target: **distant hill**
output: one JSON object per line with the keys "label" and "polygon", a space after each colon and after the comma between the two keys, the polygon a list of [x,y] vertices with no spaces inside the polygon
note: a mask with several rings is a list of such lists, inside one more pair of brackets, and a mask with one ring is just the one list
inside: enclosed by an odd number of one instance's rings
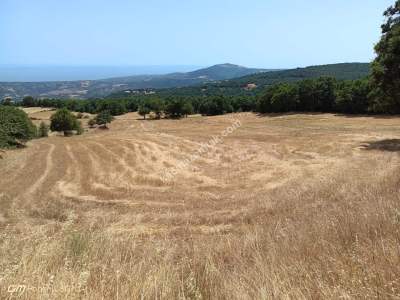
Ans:
{"label": "distant hill", "polygon": [[[218,82],[202,84],[201,85],[179,88],[174,88],[159,90],[154,92],[163,95],[173,95],[192,96],[217,94],[232,95],[253,95],[269,86],[277,83],[298,81],[306,79],[317,78],[323,76],[330,76],[340,80],[348,80],[359,79],[368,76],[370,69],[370,63],[342,63],[340,64],[335,64],[315,66],[285,70],[258,73],[228,80],[222,80]],[[112,94],[111,97],[121,97],[123,93]]]}
{"label": "distant hill", "polygon": [[70,81],[40,82],[0,82],[0,99],[9,96],[15,99],[20,99],[27,95],[38,97],[61,98],[84,98],[103,97],[113,93],[126,90],[147,89],[161,89],[177,87],[185,87],[195,85],[208,83],[240,77],[261,72],[265,72],[270,70],[249,68],[231,64],[221,64],[207,68],[185,73],[174,73],[163,75],[139,75],[106,79],[98,80]]}

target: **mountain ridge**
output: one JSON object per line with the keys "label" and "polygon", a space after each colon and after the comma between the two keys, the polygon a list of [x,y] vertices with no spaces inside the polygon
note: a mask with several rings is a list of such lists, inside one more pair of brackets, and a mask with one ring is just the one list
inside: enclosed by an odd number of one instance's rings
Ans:
{"label": "mountain ridge", "polygon": [[[211,83],[207,83],[200,85],[187,87],[164,89],[156,91],[160,95],[194,96],[223,94],[228,96],[247,95],[254,95],[269,86],[279,83],[288,83],[308,79],[313,79],[325,76],[333,77],[339,80],[353,80],[362,78],[368,76],[370,72],[370,63],[343,63],[322,65],[310,66],[302,68],[298,68],[266,72],[256,73],[241,77]],[[116,97],[121,96],[121,94],[114,94],[109,97]]]}
{"label": "mountain ridge", "polygon": [[183,87],[217,81],[230,79],[261,72],[267,72],[271,70],[266,69],[248,68],[233,64],[225,63],[189,72],[183,72],[171,73],[163,75],[138,75],[108,78],[96,80],[56,81],[34,82],[0,82],[0,98],[9,97],[16,99],[20,99],[28,95],[36,97],[61,98],[83,98],[104,97],[112,93],[128,89],[155,89],[179,87]]}

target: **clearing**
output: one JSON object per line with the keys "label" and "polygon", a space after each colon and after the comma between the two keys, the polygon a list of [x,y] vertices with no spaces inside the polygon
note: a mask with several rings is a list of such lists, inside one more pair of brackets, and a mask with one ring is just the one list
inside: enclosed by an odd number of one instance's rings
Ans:
{"label": "clearing", "polygon": [[[181,298],[185,299],[328,298],[399,297],[400,257],[399,253],[400,201],[400,117],[352,117],[327,114],[303,114],[259,116],[249,113],[210,117],[195,116],[180,120],[143,120],[134,112],[119,117],[111,124],[109,130],[91,129],[81,136],[65,137],[57,135],[33,141],[24,149],[6,152],[0,160],[0,298],[9,297],[14,285],[23,285],[27,289],[15,291],[28,299],[76,299]],[[49,119],[51,112],[32,109],[28,113],[38,122]],[[219,138],[216,146],[203,146],[214,138]]]}

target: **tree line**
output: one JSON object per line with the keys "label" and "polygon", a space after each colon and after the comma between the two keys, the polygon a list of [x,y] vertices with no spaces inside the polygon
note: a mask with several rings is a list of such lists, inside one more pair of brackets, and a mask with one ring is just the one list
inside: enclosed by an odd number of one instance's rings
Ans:
{"label": "tree line", "polygon": [[[21,108],[8,105],[0,105],[0,148],[14,148],[23,147],[27,141],[32,139],[48,137],[49,131],[59,132],[63,132],[64,136],[70,136],[74,134],[80,135],[84,133],[81,118],[89,118],[81,113],[75,114],[70,111],[65,107],[57,109],[51,116],[49,125],[42,121],[37,127],[25,112]],[[114,118],[109,111],[102,111],[93,118],[88,121],[88,125],[93,128],[94,126],[98,125],[102,128],[107,129],[107,124],[112,122]]]}
{"label": "tree line", "polygon": [[208,95],[210,96],[185,97],[179,96],[139,96],[121,99],[92,99],[86,100],[64,99],[36,99],[30,96],[24,97],[22,102],[14,104],[26,107],[38,107],[65,108],[69,110],[84,113],[97,114],[104,111],[108,111],[112,116],[116,116],[124,114],[128,112],[137,112],[145,118],[151,113],[154,113],[156,118],[166,117],[167,118],[181,118],[192,114],[213,115],[217,115],[227,113],[253,111],[256,103],[256,97],[242,96]]}
{"label": "tree line", "polygon": [[382,35],[380,41],[375,47],[376,57],[371,66],[371,74],[366,79],[349,81],[338,81],[333,78],[322,77],[315,80],[305,80],[294,84],[280,83],[268,88],[257,100],[256,110],[261,113],[274,112],[302,111],[319,112],[338,112],[352,114],[377,113],[394,114],[400,114],[400,0],[397,0],[394,5],[388,8],[384,13],[386,21],[382,26]]}

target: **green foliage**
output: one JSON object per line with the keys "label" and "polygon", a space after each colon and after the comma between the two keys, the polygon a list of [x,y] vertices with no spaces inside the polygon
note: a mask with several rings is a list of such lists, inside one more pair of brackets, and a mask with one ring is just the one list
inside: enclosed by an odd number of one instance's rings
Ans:
{"label": "green foliage", "polygon": [[229,100],[225,97],[221,95],[220,96],[210,97],[204,102],[200,105],[199,110],[199,112],[203,115],[220,115],[233,112],[233,108]]}
{"label": "green foliage", "polygon": [[112,122],[114,119],[115,118],[111,115],[110,111],[105,110],[105,111],[100,112],[96,117],[95,119],[96,123],[97,124],[106,128],[107,128],[107,124]]}
{"label": "green foliage", "polygon": [[[156,92],[157,96],[162,98],[173,97],[206,97],[220,95],[227,97],[233,96],[236,97],[242,96],[247,97],[253,97],[262,92],[267,87],[280,83],[292,83],[308,79],[315,79],[321,77],[332,77],[338,80],[355,80],[363,78],[369,74],[370,70],[370,64],[366,63],[343,63],[341,64],[335,64],[315,66],[286,70],[263,72],[259,72],[242,77],[203,84],[183,87],[159,89]],[[109,95],[113,98],[121,98],[126,97],[126,93],[123,91]],[[249,84],[254,84],[258,87],[250,90],[244,89]],[[194,109],[197,110],[193,102]]]}
{"label": "green foliage", "polygon": [[168,98],[166,107],[165,112],[169,118],[172,118],[177,119],[189,114],[191,109],[190,107],[190,103],[189,103],[183,98],[179,97],[177,98]]}
{"label": "green foliage", "polygon": [[368,95],[371,89],[368,79],[353,81],[337,81],[332,78],[328,78],[324,77],[313,80],[307,80],[296,83],[288,84],[286,83],[278,84],[267,89],[264,94],[259,97],[257,103],[257,111],[261,113],[298,111],[303,112],[337,112],[353,114],[359,114],[368,112],[369,106]]}
{"label": "green foliage", "polygon": [[46,123],[42,122],[41,122],[38,129],[38,137],[48,137],[49,127]]}
{"label": "green foliage", "polygon": [[36,100],[31,96],[27,96],[23,98],[22,102],[22,106],[27,107],[32,107],[36,106]]}
{"label": "green foliage", "polygon": [[379,42],[375,47],[375,49],[377,56],[372,65],[372,83],[374,88],[370,95],[372,102],[372,111],[379,112],[400,113],[400,0],[397,0],[394,5],[390,7],[385,11],[386,23],[382,25],[382,36]]}
{"label": "green foliage", "polygon": [[75,128],[77,136],[78,135],[82,135],[84,132],[83,125],[82,127],[82,122],[77,120],[76,123]]}
{"label": "green foliage", "polygon": [[194,110],[194,109],[191,103],[187,101],[185,102],[184,103],[182,109],[182,116],[183,114],[186,118],[189,115],[193,114]]}
{"label": "green foliage", "polygon": [[144,117],[144,119],[146,119],[146,115],[150,113],[151,111],[149,107],[145,104],[141,104],[138,109],[139,116],[140,115]]}
{"label": "green foliage", "polygon": [[62,108],[58,110],[51,116],[51,120],[50,129],[53,131],[64,132],[65,136],[69,135],[71,131],[76,129],[77,127],[77,120],[75,116],[66,108]]}
{"label": "green foliage", "polygon": [[158,119],[162,118],[161,117],[161,115],[164,109],[164,103],[161,99],[157,98],[149,98],[151,99],[147,99],[144,104],[149,110],[155,113]]}
{"label": "green foliage", "polygon": [[11,148],[23,145],[27,141],[35,137],[36,135],[36,127],[32,123],[25,112],[20,109],[14,107],[8,106],[0,106],[0,148]]}
{"label": "green foliage", "polygon": [[293,111],[297,109],[298,105],[298,89],[296,85],[292,85],[283,83],[272,87],[273,88],[268,89],[266,93],[260,98],[257,104],[258,111],[263,113],[268,112],[284,112]]}
{"label": "green foliage", "polygon": [[0,104],[4,106],[11,106],[13,105],[12,100],[13,99],[9,97],[5,97],[7,98],[4,98]]}
{"label": "green foliage", "polygon": [[370,85],[369,81],[365,79],[366,80],[348,81],[344,82],[337,88],[335,105],[338,112],[353,114],[359,113],[360,114],[367,113],[369,105],[368,96],[370,92]]}

